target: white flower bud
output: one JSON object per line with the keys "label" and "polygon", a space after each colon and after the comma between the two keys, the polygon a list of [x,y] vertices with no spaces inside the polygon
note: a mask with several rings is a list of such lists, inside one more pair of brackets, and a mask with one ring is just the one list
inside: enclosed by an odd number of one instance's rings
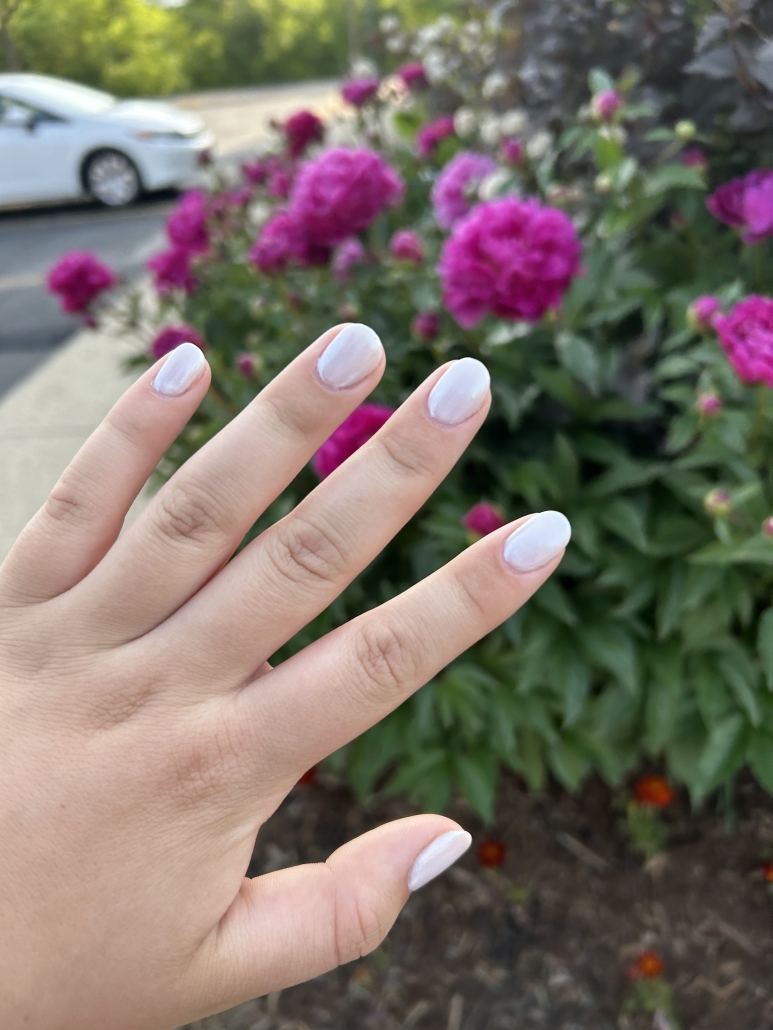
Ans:
{"label": "white flower bud", "polygon": [[454,116],[454,128],[457,135],[461,138],[465,138],[473,134],[476,128],[477,122],[477,117],[475,113],[472,109],[463,107],[458,109]]}
{"label": "white flower bud", "polygon": [[531,160],[539,160],[546,155],[552,146],[553,140],[552,134],[545,130],[540,130],[533,135],[528,141],[526,145],[526,151]]}
{"label": "white flower bud", "polygon": [[501,137],[501,129],[498,116],[492,112],[487,112],[482,118],[480,124],[480,135],[482,140],[490,146],[495,146],[499,141]]}
{"label": "white flower bud", "polygon": [[528,115],[523,110],[517,109],[511,109],[503,114],[500,118],[500,127],[503,135],[508,136],[513,136],[521,134],[527,126],[528,122]]}
{"label": "white flower bud", "polygon": [[372,60],[359,56],[352,61],[351,68],[351,75],[353,79],[378,77],[378,71],[376,64]]}
{"label": "white flower bud", "polygon": [[503,187],[507,185],[511,179],[511,175],[509,171],[503,168],[499,168],[491,173],[482,180],[478,189],[478,196],[483,201],[489,201],[498,196]]}
{"label": "white flower bud", "polygon": [[433,49],[428,51],[425,55],[423,63],[426,76],[430,83],[435,84],[441,83],[446,77],[448,70],[446,59],[444,53],[438,49]]}
{"label": "white flower bud", "polygon": [[393,15],[385,15],[380,19],[379,24],[380,31],[385,35],[397,32],[400,27],[400,19]]}
{"label": "white flower bud", "polygon": [[491,99],[498,96],[506,92],[509,82],[507,75],[498,69],[488,74],[483,83],[482,88],[482,94],[485,99]]}

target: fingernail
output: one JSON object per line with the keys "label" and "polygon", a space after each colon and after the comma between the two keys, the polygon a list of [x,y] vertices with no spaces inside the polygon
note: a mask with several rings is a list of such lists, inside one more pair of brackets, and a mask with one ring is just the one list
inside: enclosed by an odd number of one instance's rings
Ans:
{"label": "fingernail", "polygon": [[206,362],[201,349],[192,343],[186,342],[177,347],[170,355],[157,374],[152,384],[156,391],[167,396],[177,396],[185,392],[199,376]]}
{"label": "fingernail", "polygon": [[557,555],[565,548],[571,537],[571,526],[568,520],[562,513],[555,511],[544,511],[533,516],[514,531],[507,539],[504,546],[504,559],[514,571],[523,573],[533,571],[542,567]]}
{"label": "fingernail", "polygon": [[448,832],[438,837],[419,854],[410,870],[408,878],[408,891],[414,891],[420,888],[451,866],[470,846],[472,839],[468,831],[458,830]]}
{"label": "fingernail", "polygon": [[317,371],[320,378],[325,385],[334,389],[342,389],[358,383],[377,368],[382,358],[383,348],[378,335],[368,325],[353,323],[344,327],[325,349],[319,358],[317,364]]}
{"label": "fingernail", "polygon": [[489,390],[490,378],[487,368],[479,361],[473,358],[465,357],[450,366],[433,388],[428,399],[428,409],[432,418],[446,425],[458,425],[479,410]]}

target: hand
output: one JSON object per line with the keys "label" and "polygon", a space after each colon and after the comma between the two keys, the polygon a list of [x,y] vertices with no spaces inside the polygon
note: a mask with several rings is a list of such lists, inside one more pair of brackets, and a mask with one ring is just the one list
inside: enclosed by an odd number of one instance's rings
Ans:
{"label": "hand", "polygon": [[520,607],[556,568],[570,534],[566,518],[544,512],[493,533],[409,591],[332,632],[272,671],[266,659],[321,610],[366,566],[435,489],[483,423],[490,401],[486,368],[468,357],[439,369],[394,414],[381,431],[291,512],[228,562],[248,529],[345,417],[372,391],[384,369],[384,351],[372,330],[354,325],[329,330],[262,391],[256,400],[182,467],[120,537],[124,516],[149,475],[207,392],[210,371],[200,350],[186,343],[137,380],[83,447],[0,569],[0,1026],[36,1030],[129,1030],[170,1028],[314,976],[374,949],[384,936],[410,893],[451,864],[471,838],[449,819],[429,814],[393,822],[350,842],[323,863],[245,878],[258,831],[305,770],[385,716],[455,657]]}

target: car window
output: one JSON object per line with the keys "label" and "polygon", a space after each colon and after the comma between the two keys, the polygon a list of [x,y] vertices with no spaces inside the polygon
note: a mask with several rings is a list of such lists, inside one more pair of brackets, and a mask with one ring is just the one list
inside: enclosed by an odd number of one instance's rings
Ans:
{"label": "car window", "polygon": [[107,93],[63,80],[44,77],[31,76],[24,83],[23,87],[25,99],[32,104],[39,105],[42,109],[62,115],[94,115],[103,113],[114,107],[117,102],[116,98]]}
{"label": "car window", "polygon": [[40,109],[11,98],[0,96],[0,126],[20,127],[26,124],[30,125],[48,121],[62,121],[58,117]]}

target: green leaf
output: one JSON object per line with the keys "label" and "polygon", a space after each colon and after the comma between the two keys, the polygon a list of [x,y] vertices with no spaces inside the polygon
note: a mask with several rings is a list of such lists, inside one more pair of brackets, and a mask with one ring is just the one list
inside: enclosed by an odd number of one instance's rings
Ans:
{"label": "green leaf", "polygon": [[591,671],[584,657],[574,645],[567,640],[562,640],[556,645],[553,655],[552,675],[556,689],[564,696],[564,727],[569,727],[576,723],[582,713],[590,692],[591,682]]}
{"label": "green leaf", "polygon": [[599,512],[599,519],[603,525],[641,551],[646,552],[648,548],[644,517],[640,509],[629,500],[622,498],[617,498],[602,506]]}
{"label": "green leaf", "polygon": [[749,677],[749,672],[745,667],[727,657],[722,657],[719,662],[719,668],[738,705],[745,713],[753,726],[758,727],[761,721],[761,715],[759,703],[756,695],[755,684]]}
{"label": "green leaf", "polygon": [[638,689],[639,673],[636,646],[631,636],[620,626],[610,622],[606,622],[585,627],[582,636],[582,645],[589,660],[594,664],[606,670],[619,679],[632,695],[636,694]]}
{"label": "green leaf", "polygon": [[757,642],[758,650],[767,684],[768,690],[773,691],[773,606],[763,613],[759,621]]}
{"label": "green leaf", "polygon": [[706,783],[705,789],[710,789],[724,778],[725,773],[731,771],[735,755],[747,725],[746,721],[739,713],[727,717],[715,725],[710,733],[699,762],[699,770]]}
{"label": "green leaf", "polygon": [[590,71],[588,78],[589,89],[594,96],[599,93],[615,90],[614,81],[606,71],[602,69],[596,68]]}
{"label": "green leaf", "polygon": [[705,189],[705,180],[701,173],[697,170],[680,163],[673,163],[663,166],[645,180],[645,197],[655,197],[674,188]]}
{"label": "green leaf", "polygon": [[569,737],[565,736],[556,740],[548,749],[548,762],[553,773],[566,789],[572,792],[576,791],[589,771],[590,765],[587,757]]}
{"label": "green leaf", "polygon": [[677,644],[659,646],[649,651],[648,662],[651,678],[647,692],[645,715],[647,749],[651,755],[659,755],[670,739],[676,725],[683,689],[682,654]]}
{"label": "green leaf", "polygon": [[667,575],[663,580],[659,594],[656,612],[658,638],[663,641],[677,628],[682,610],[686,577],[686,570],[683,562],[675,561],[670,563],[670,568]]}
{"label": "green leaf", "polygon": [[455,770],[463,793],[473,807],[487,823],[492,821],[498,775],[496,763],[486,762],[468,755],[457,755],[454,762]]}
{"label": "green leaf", "polygon": [[701,715],[706,726],[709,730],[717,723],[735,710],[723,678],[714,662],[708,660],[701,663],[694,676],[696,697]]}
{"label": "green leaf", "polygon": [[768,793],[773,794],[773,735],[758,729],[752,736],[749,747],[748,758],[752,771],[759,782]]}
{"label": "green leaf", "polygon": [[592,343],[582,337],[562,332],[556,337],[556,349],[560,362],[572,375],[586,386],[595,397],[598,393],[600,388],[600,367],[598,355]]}
{"label": "green leaf", "polygon": [[568,626],[575,626],[579,620],[578,616],[569,599],[567,594],[555,578],[550,578],[538,591],[535,596],[535,604]]}

